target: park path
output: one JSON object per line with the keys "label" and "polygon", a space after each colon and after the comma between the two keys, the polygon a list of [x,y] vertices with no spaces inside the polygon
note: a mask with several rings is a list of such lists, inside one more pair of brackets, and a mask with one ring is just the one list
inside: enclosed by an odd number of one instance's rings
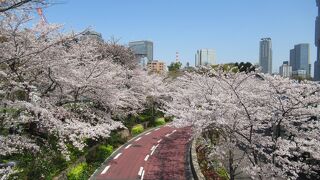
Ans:
{"label": "park path", "polygon": [[191,128],[180,128],[180,129],[168,126],[162,126],[164,127],[157,128],[143,134],[131,140],[114,153],[95,173],[90,179],[105,180],[154,180],[177,180],[192,179],[191,172],[189,169],[188,154],[189,144],[191,136]]}

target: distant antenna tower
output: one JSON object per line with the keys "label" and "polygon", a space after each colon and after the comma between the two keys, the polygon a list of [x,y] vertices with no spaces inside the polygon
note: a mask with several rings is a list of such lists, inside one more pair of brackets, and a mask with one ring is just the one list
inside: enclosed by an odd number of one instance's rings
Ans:
{"label": "distant antenna tower", "polygon": [[180,60],[179,59],[179,52],[176,52],[176,62],[177,64]]}
{"label": "distant antenna tower", "polygon": [[40,22],[40,24],[45,25],[43,24],[48,24],[46,17],[44,16],[42,8],[36,8],[38,14],[41,19]]}

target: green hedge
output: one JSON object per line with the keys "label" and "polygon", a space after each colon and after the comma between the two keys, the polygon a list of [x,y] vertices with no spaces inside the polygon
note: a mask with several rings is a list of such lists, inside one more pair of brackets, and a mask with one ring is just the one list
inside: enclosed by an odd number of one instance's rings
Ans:
{"label": "green hedge", "polygon": [[89,163],[100,163],[102,162],[108,157],[112,154],[113,150],[113,146],[109,145],[105,146],[107,145],[101,145],[93,151],[88,153],[86,156],[86,161]]}
{"label": "green hedge", "polygon": [[157,118],[155,122],[156,126],[160,126],[165,124],[166,123],[164,118],[158,118],[158,120]]}
{"label": "green hedge", "polygon": [[144,131],[144,127],[140,124],[136,125],[132,128],[131,132],[134,136],[135,135],[139,134]]}
{"label": "green hedge", "polygon": [[84,180],[88,179],[89,175],[87,173],[87,167],[88,169],[87,163],[80,163],[80,164],[76,166],[69,172],[67,176],[68,180]]}

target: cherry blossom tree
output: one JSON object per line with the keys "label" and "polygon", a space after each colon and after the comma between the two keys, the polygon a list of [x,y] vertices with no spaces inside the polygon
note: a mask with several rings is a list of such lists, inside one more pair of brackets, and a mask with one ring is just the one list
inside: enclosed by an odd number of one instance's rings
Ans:
{"label": "cherry blossom tree", "polygon": [[[97,88],[105,76],[100,76],[100,73],[107,72],[106,65],[110,68],[115,68],[108,60],[102,61],[108,63],[103,66],[95,58],[88,55],[91,59],[78,60],[82,56],[71,50],[75,49],[77,44],[73,44],[72,48],[66,46],[66,40],[70,44],[75,37],[63,37],[59,36],[57,26],[51,25],[47,25],[33,29],[21,28],[30,19],[25,16],[19,17],[15,15],[11,15],[2,21],[2,28],[4,32],[5,41],[1,43],[1,51],[2,52],[1,62],[4,68],[2,72],[5,83],[2,87],[2,91],[6,92],[2,105],[7,109],[19,109],[19,115],[18,120],[13,123],[13,117],[5,117],[2,122],[4,127],[25,124],[29,126],[36,124],[36,132],[44,131],[60,137],[63,142],[70,141],[81,150],[84,146],[83,142],[87,138],[107,137],[111,130],[121,126],[121,123],[112,122],[110,116],[102,114],[99,118],[96,113],[87,113],[86,119],[82,119],[74,113],[66,111],[64,107],[57,107],[57,95],[60,101],[63,99],[68,99],[68,95],[72,93],[74,99],[78,101],[78,94],[77,90],[92,91],[88,88],[96,87]],[[96,47],[89,43],[84,49],[91,50]],[[17,98],[11,95],[19,92],[23,97]],[[81,63],[88,63],[84,68],[80,69]],[[86,94],[81,97],[93,98]],[[80,87],[74,86],[75,82]],[[90,123],[90,118],[95,121]],[[94,70],[92,69],[100,67],[100,69]],[[67,80],[62,76],[68,76]],[[48,95],[49,90],[53,93]],[[79,56],[79,58],[73,58],[71,57]],[[89,54],[89,52],[84,52],[84,54]],[[91,54],[95,54],[92,50]],[[100,79],[97,81],[98,75]],[[64,118],[63,122],[60,118]],[[26,131],[30,131],[29,127]],[[77,72],[82,70],[82,73]],[[3,138],[10,138],[8,136]],[[2,151],[9,153],[8,151]],[[74,76],[79,75],[79,77]]]}
{"label": "cherry blossom tree", "polygon": [[105,47],[105,53],[110,54],[114,62],[123,66],[130,69],[134,69],[138,67],[139,65],[139,59],[135,57],[134,53],[133,52],[130,48],[118,44],[119,39],[118,41],[116,38],[112,37],[107,43]]}
{"label": "cherry blossom tree", "polygon": [[211,70],[207,70],[200,73],[187,73],[169,85],[171,100],[165,102],[167,113],[175,117],[174,123],[178,126],[193,126],[196,132],[203,132],[203,134],[218,134],[218,142],[210,140],[210,138],[205,139],[211,153],[211,157],[222,161],[229,170],[230,178],[233,179],[243,171],[253,178],[268,179],[280,177],[291,178],[305,175],[315,177],[319,171],[319,153],[320,144],[318,135],[319,129],[319,122],[316,118],[319,114],[320,97],[319,92],[319,84],[306,81],[301,83],[280,77],[261,74],[256,72],[248,73],[233,73]]}
{"label": "cherry blossom tree", "polygon": [[[82,33],[61,34],[60,25],[48,24],[40,24],[34,27],[30,25],[31,18],[25,13],[1,13],[0,28],[1,33],[0,44],[0,95],[1,99],[0,106],[0,156],[4,156],[22,153],[26,151],[35,153],[41,151],[41,146],[37,144],[36,139],[46,141],[46,136],[53,136],[57,138],[60,151],[69,160],[69,144],[81,151],[86,145],[86,139],[97,140],[109,138],[110,132],[119,128],[124,128],[122,122],[113,120],[116,116],[125,116],[139,113],[144,109],[147,102],[147,96],[156,99],[163,90],[161,77],[149,75],[137,67],[135,63],[136,60],[129,49],[121,45],[111,44],[88,38],[81,38]],[[7,174],[12,172],[8,169],[1,169],[0,174]],[[127,61],[131,63],[122,63]]]}

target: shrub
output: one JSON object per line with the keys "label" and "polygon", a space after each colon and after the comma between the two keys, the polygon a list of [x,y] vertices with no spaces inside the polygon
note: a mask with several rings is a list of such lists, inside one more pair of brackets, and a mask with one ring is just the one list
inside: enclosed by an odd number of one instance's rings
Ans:
{"label": "shrub", "polygon": [[21,109],[9,108],[0,108],[0,114],[6,114],[13,118],[15,118],[19,117],[20,114],[22,110]]}
{"label": "shrub", "polygon": [[145,122],[150,120],[151,118],[151,116],[147,114],[142,114],[138,116],[138,118],[140,121],[141,122]]}
{"label": "shrub", "polygon": [[[124,119],[123,122],[124,126],[130,129],[137,123],[136,120],[137,118],[134,116],[130,115]],[[123,120],[121,118],[118,120]]]}
{"label": "shrub", "polygon": [[121,137],[121,136],[122,135],[117,132],[113,132],[115,131],[111,132],[110,136],[107,140],[108,144],[112,145],[113,147],[117,147],[125,143],[126,143],[127,140],[126,139]]}
{"label": "shrub", "polygon": [[104,158],[108,157],[112,154],[113,150],[113,146],[111,145],[106,145],[108,146],[103,145],[98,148]]}
{"label": "shrub", "polygon": [[219,168],[218,167],[216,171],[218,175],[222,180],[229,180],[230,179],[229,176],[228,172],[224,169],[226,168],[220,167]]}
{"label": "shrub", "polygon": [[92,151],[90,152],[86,155],[86,159],[87,163],[99,163],[103,162],[106,158],[110,156],[113,151],[113,146],[109,145],[100,145]]}
{"label": "shrub", "polygon": [[42,147],[40,152],[37,153],[33,153],[29,151],[24,151],[20,154],[12,154],[8,156],[4,157],[0,157],[4,162],[13,161],[18,162],[15,168],[17,171],[8,178],[11,179],[52,179],[56,175],[63,170],[67,168],[67,163],[63,156],[53,148],[51,143],[48,148]]}
{"label": "shrub", "polygon": [[75,161],[76,160],[81,156],[85,154],[85,153],[84,151],[80,151],[79,149],[75,147],[71,144],[66,144],[67,147],[69,152],[70,152],[70,157],[71,161]]}
{"label": "shrub", "polygon": [[88,169],[87,163],[81,163],[79,164],[73,168],[71,170],[68,174],[68,176],[67,174],[68,180],[83,180],[88,179],[89,174],[88,176],[87,167]]}
{"label": "shrub", "polygon": [[141,124],[137,124],[139,125],[135,125],[132,129],[131,132],[134,136],[135,135],[139,134],[144,131],[144,129],[142,125]]}
{"label": "shrub", "polygon": [[166,118],[165,116],[165,121],[168,122],[169,122],[173,121],[174,117],[172,116],[167,116]]}
{"label": "shrub", "polygon": [[165,124],[166,123],[164,118],[158,118],[158,120],[157,118],[155,122],[156,126],[160,126]]}

